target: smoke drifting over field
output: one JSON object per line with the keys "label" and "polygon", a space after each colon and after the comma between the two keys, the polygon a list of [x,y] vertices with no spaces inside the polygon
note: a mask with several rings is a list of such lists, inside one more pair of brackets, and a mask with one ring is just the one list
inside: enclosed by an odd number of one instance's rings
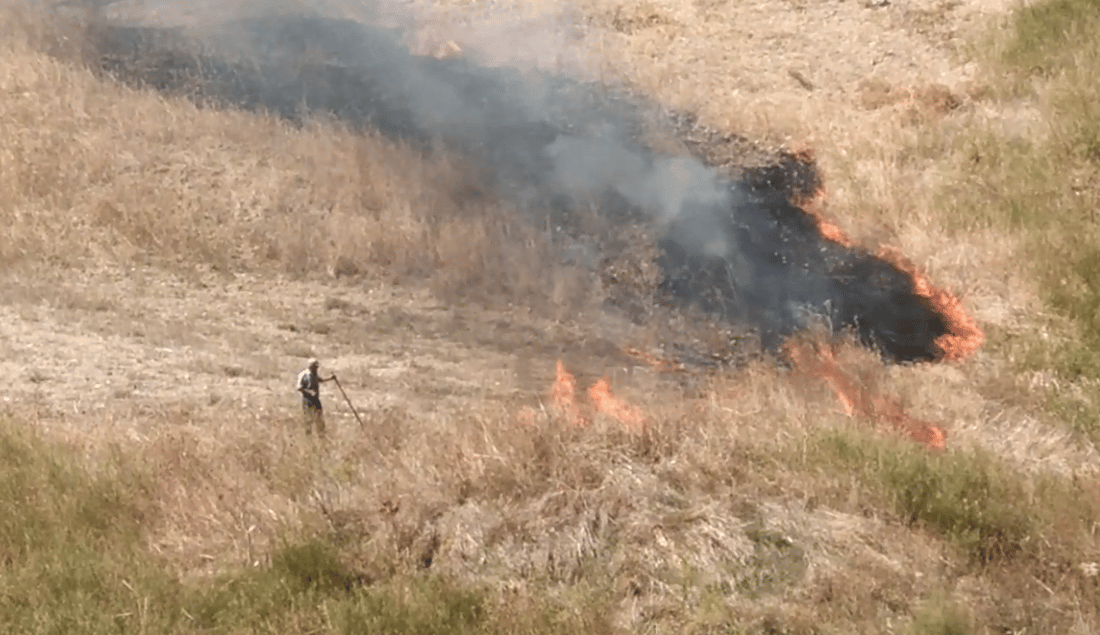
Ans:
{"label": "smoke drifting over field", "polygon": [[422,149],[438,144],[460,154],[479,170],[483,185],[541,220],[551,218],[571,232],[570,221],[581,209],[598,209],[607,223],[642,223],[651,228],[660,248],[661,292],[674,302],[697,305],[719,318],[756,329],[768,346],[822,316],[836,329],[855,328],[865,343],[876,346],[894,360],[934,359],[942,354],[935,341],[949,331],[943,317],[915,289],[912,277],[887,261],[823,238],[816,220],[790,201],[791,173],[780,170],[769,180],[763,171],[737,181],[692,156],[665,156],[645,144],[641,131],[654,120],[673,125],[679,117],[637,96],[542,70],[484,66],[461,56],[442,59],[412,54],[402,43],[400,31],[354,21],[299,13],[232,20],[211,29],[198,49],[171,32],[152,28],[103,25],[97,29],[96,62],[118,78],[218,105],[268,111],[295,121],[311,113],[326,113],[353,126],[373,128],[388,137]]}

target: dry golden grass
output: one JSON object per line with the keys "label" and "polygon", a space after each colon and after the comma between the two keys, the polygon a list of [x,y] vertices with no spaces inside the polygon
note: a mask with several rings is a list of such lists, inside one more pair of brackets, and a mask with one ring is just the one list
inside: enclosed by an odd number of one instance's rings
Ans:
{"label": "dry golden grass", "polygon": [[[875,584],[848,589],[843,604],[874,604],[876,594],[894,593],[899,616],[936,578],[937,544],[915,535],[898,540],[896,527],[852,513],[861,503],[817,508],[811,498],[824,487],[812,472],[784,467],[771,456],[831,418],[832,396],[823,390],[808,402],[769,367],[760,367],[733,381],[720,379],[696,400],[667,392],[658,400],[635,399],[655,421],[640,438],[619,432],[617,422],[598,418],[590,430],[574,430],[567,422],[542,415],[525,422],[517,408],[490,407],[444,416],[408,416],[400,407],[365,410],[366,432],[343,420],[326,447],[306,441],[292,418],[236,411],[232,404],[202,408],[165,405],[160,411],[98,419],[95,433],[56,424],[48,428],[104,461],[110,448],[138,458],[134,462],[153,475],[147,538],[151,550],[186,576],[264,564],[280,534],[307,531],[333,538],[356,570],[374,580],[425,569],[471,581],[485,581],[519,597],[566,593],[572,583],[612,589],[619,599],[615,618],[626,631],[651,622],[670,628],[692,622],[701,604],[718,601],[722,608],[712,619],[751,623],[773,612],[788,613],[779,601],[827,594],[862,569],[875,574]],[[823,606],[814,619],[841,620],[845,606]],[[136,415],[143,422],[138,433],[125,433]]]}
{"label": "dry golden grass", "polygon": [[26,42],[8,41],[3,62],[3,119],[19,125],[4,128],[4,214],[9,219],[0,248],[0,259],[8,265],[43,261],[69,266],[105,261],[190,266],[200,264],[224,271],[272,271],[298,276],[425,278],[451,293],[540,297],[547,288],[558,289],[543,311],[559,305],[575,311],[589,294],[582,288],[570,289],[570,275],[539,257],[546,250],[545,237],[515,221],[502,205],[472,190],[453,156],[423,157],[379,138],[354,135],[332,123],[315,122],[299,129],[269,117],[210,110],[104,82],[64,60],[45,56]]}
{"label": "dry golden grass", "polygon": [[[518,610],[544,595],[583,607],[607,600],[612,625],[624,632],[706,632],[724,625],[753,632],[877,633],[949,619],[953,604],[966,607],[974,631],[1091,632],[1100,627],[1096,579],[1079,566],[1100,560],[1100,546],[1087,527],[1100,515],[1094,450],[1050,426],[1033,406],[1004,407],[1001,397],[1018,386],[1011,364],[986,350],[960,366],[885,368],[865,350],[843,345],[841,359],[870,390],[901,396],[910,413],[945,424],[951,453],[938,460],[892,442],[880,422],[848,419],[824,381],[799,379],[764,360],[730,372],[662,374],[624,360],[621,347],[647,338],[590,309],[608,293],[591,273],[557,264],[550,240],[472,184],[461,160],[443,153],[429,156],[319,120],[299,128],[256,114],[210,109],[104,81],[78,66],[79,57],[42,53],[54,32],[11,1],[1,8],[0,122],[0,262],[4,265],[4,373],[33,378],[7,395],[6,415],[38,426],[79,451],[93,471],[118,453],[150,477],[143,541],[175,574],[202,582],[215,572],[263,567],[282,535],[309,534],[334,542],[350,566],[373,581],[428,571],[491,586]],[[499,42],[499,13],[460,35],[436,13],[438,41],[454,40],[465,50],[624,78],[672,105],[698,110],[710,125],[776,144],[809,144],[825,170],[829,214],[861,243],[887,242],[913,257],[936,283],[956,289],[985,326],[1024,329],[1037,300],[1033,280],[1016,266],[1017,240],[1005,229],[956,235],[937,206],[937,189],[950,175],[939,153],[984,113],[967,87],[972,75],[925,38],[944,32],[948,4],[918,15],[840,3],[842,18],[825,20],[817,7],[768,3],[621,3],[592,1],[577,6],[589,25],[575,57],[545,26],[555,7],[518,3],[531,26],[522,51]],[[582,431],[551,415],[546,401],[557,357],[565,358],[584,388],[606,373],[615,392],[650,417],[643,435],[628,435],[604,415]],[[326,445],[303,438],[287,388],[301,359],[314,354],[339,373],[367,424],[361,431],[331,389],[326,394],[333,434]],[[975,564],[967,532],[911,504],[926,489],[939,487],[957,497],[933,502],[984,528],[1031,533],[1022,553]],[[1026,522],[1000,509],[1003,493],[1031,492],[1018,505],[1036,518]],[[1050,473],[1062,492],[1087,492],[1074,502],[1035,494]],[[876,59],[853,33],[881,33],[886,52]],[[964,469],[974,447],[994,453],[993,468]],[[456,3],[437,5],[457,21],[473,11]],[[956,484],[982,486],[973,510]],[[623,266],[651,282],[642,257]],[[965,3],[951,18],[967,18],[980,3]]]}

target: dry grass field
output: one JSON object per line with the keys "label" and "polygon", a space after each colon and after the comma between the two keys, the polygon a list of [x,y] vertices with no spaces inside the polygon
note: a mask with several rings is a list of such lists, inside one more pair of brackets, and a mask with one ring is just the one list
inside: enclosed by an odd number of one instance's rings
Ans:
{"label": "dry grass field", "polygon": [[[820,1],[618,0],[384,3],[378,12],[347,2],[308,5],[347,20],[388,19],[409,29],[404,43],[417,55],[458,56],[492,67],[538,68],[639,90],[669,108],[696,114],[698,143],[713,163],[737,169],[765,162],[782,150],[810,150],[825,183],[814,209],[858,244],[903,252],[935,287],[955,294],[986,335],[982,346],[959,361],[890,365],[849,338],[810,332],[795,339],[835,351],[835,361],[802,367],[741,350],[722,327],[649,297],[659,276],[644,237],[627,236],[621,262],[646,319],[607,308],[618,289],[606,273],[560,255],[560,244],[514,200],[485,187],[469,159],[444,147],[422,149],[326,116],[291,122],[272,113],[217,107],[113,79],[97,67],[97,24],[159,25],[197,34],[224,19],[302,9],[304,4],[127,2],[53,12],[18,0],[0,0],[0,366],[7,380],[0,415],[0,612],[12,633],[830,633],[1100,633],[1100,364],[1100,273],[1094,214],[1100,199],[1100,95],[1089,79],[1100,67],[1100,12],[1090,0],[1047,0],[1025,8],[1005,0]],[[324,440],[304,435],[293,381],[310,356],[338,376],[363,425],[333,383],[323,388],[329,431]],[[931,422],[946,431],[946,449],[933,452],[890,429],[901,419]],[[602,379],[624,411],[588,391]],[[664,138],[668,152],[683,152],[685,139]],[[846,376],[847,402],[829,368]]]}

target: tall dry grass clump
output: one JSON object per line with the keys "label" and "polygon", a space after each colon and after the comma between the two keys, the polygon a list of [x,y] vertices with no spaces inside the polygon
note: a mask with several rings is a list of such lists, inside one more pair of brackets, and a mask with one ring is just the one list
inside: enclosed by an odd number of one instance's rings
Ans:
{"label": "tall dry grass clump", "polygon": [[369,276],[426,281],[454,295],[538,302],[552,288],[552,303],[575,311],[592,298],[595,279],[554,264],[552,237],[476,186],[476,179],[460,159],[441,151],[427,156],[372,134],[355,133],[332,121],[314,119],[298,127],[271,117],[200,106],[115,83],[90,71],[81,63],[79,38],[93,35],[74,26],[64,27],[68,48],[49,47],[51,23],[43,23],[17,3],[5,5],[5,28],[15,36],[4,39],[0,86],[6,95],[0,115],[4,121],[0,212],[5,223],[0,258],[5,264],[40,263],[80,266],[96,262],[277,272],[297,276]]}
{"label": "tall dry grass clump", "polygon": [[[808,400],[798,396],[772,367],[760,365],[737,379],[715,379],[698,398],[668,389],[646,396],[628,391],[617,395],[645,414],[646,426],[632,432],[611,416],[597,414],[582,428],[550,407],[524,410],[523,404],[478,407],[449,416],[416,416],[399,407],[365,409],[366,429],[335,427],[327,442],[304,439],[296,422],[266,413],[219,418],[212,412],[163,413],[147,418],[139,434],[119,442],[120,435],[70,431],[67,438],[103,465],[112,455],[131,457],[131,469],[145,476],[144,540],[153,554],[191,584],[204,585],[236,571],[278,569],[287,537],[330,550],[344,574],[366,588],[408,578],[455,580],[518,608],[546,603],[580,615],[601,616],[613,632],[632,632],[646,624],[663,632],[702,632],[725,625],[749,627],[769,622],[803,630],[815,622],[844,623],[845,611],[874,603],[873,594],[883,589],[916,599],[931,587],[934,544],[927,539],[889,544],[889,555],[907,564],[896,571],[876,565],[863,540],[889,541],[890,525],[826,508],[806,497],[823,490],[815,471],[788,467],[783,458],[811,428],[844,424],[827,390]],[[854,559],[875,582],[850,592],[844,604],[815,607],[815,596],[853,579],[848,558]]]}

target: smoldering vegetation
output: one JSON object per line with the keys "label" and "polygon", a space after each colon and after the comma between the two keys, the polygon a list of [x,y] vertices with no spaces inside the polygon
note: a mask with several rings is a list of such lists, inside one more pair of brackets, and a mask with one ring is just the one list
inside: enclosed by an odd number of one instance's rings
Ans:
{"label": "smoldering vegetation", "polygon": [[[661,279],[649,293],[666,306],[700,309],[714,319],[755,333],[765,348],[774,349],[785,336],[822,320],[837,332],[850,329],[892,361],[933,360],[941,355],[934,340],[948,331],[943,318],[913,288],[913,280],[897,267],[861,249],[848,248],[822,238],[815,220],[793,201],[811,194],[821,184],[813,166],[779,152],[761,166],[716,166],[707,164],[696,121],[689,113],[673,112],[631,91],[544,71],[482,66],[462,56],[445,58],[415,55],[402,45],[400,31],[351,20],[300,13],[241,18],[205,29],[200,36],[177,30],[97,21],[89,28],[85,56],[93,68],[123,82],[190,99],[205,106],[266,112],[295,122],[322,115],[356,129],[369,129],[399,143],[425,152],[441,148],[459,155],[472,169],[471,197],[485,192],[522,210],[532,224],[561,237],[563,256],[592,269],[610,271],[609,260],[639,245],[616,237],[638,227],[655,247]],[[649,139],[652,130],[669,132],[683,141],[683,154],[661,153]],[[637,321],[643,319],[624,294],[612,294],[613,302]]]}

